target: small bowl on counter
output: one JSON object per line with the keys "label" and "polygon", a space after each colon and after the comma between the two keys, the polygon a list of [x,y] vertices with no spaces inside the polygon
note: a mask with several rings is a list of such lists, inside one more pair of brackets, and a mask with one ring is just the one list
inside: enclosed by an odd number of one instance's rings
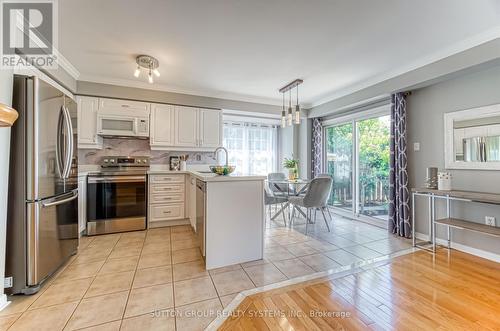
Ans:
{"label": "small bowl on counter", "polygon": [[235,171],[233,170],[237,167],[229,165],[225,166],[219,166],[215,165],[209,167],[212,172],[218,175],[228,175]]}

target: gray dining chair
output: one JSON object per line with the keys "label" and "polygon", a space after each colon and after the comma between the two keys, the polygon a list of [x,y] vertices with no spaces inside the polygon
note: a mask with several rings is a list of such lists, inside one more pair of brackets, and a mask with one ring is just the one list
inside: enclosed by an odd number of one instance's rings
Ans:
{"label": "gray dining chair", "polygon": [[280,205],[281,207],[281,211],[283,218],[285,228],[287,226],[285,213],[284,210],[286,209],[284,204],[288,202],[288,197],[286,196],[278,196],[274,195],[274,194],[268,185],[265,185],[264,200],[265,206],[269,206],[269,218],[271,219],[273,215],[272,216],[271,206],[276,205]]}
{"label": "gray dining chair", "polygon": [[[333,176],[331,174],[325,173],[321,173],[317,175],[316,178],[322,178],[326,177],[327,178],[332,178],[332,184],[333,182]],[[333,219],[329,208],[328,205],[324,208],[326,209],[330,219],[331,222]],[[316,214],[316,209],[315,212]]]}
{"label": "gray dining chair", "polygon": [[[327,173],[320,173],[322,174],[318,174],[315,178],[332,178],[332,183],[333,181],[333,176]],[[327,205],[325,208],[329,216],[331,222],[333,219],[330,210]],[[298,207],[294,207],[293,210],[291,218],[293,221],[293,219],[295,215],[295,208],[300,208]],[[306,192],[307,194],[307,189],[303,191],[305,192],[298,194],[301,196],[305,196]],[[316,220],[316,213],[317,209],[315,209],[314,212],[314,220]]]}
{"label": "gray dining chair", "polygon": [[[274,183],[270,183],[270,188],[274,195],[287,195],[288,193],[288,185],[286,184]],[[268,181],[283,181],[287,180],[286,174],[282,173],[270,173],[267,175]]]}
{"label": "gray dining chair", "polygon": [[332,186],[333,180],[331,177],[318,177],[313,179],[310,183],[307,191],[304,196],[293,196],[288,199],[289,203],[295,206],[302,207],[307,209],[306,214],[306,235],[308,225],[311,221],[312,211],[317,209],[321,210],[326,225],[329,232],[330,232],[330,228],[324,210],[327,206],[327,202],[329,197]]}

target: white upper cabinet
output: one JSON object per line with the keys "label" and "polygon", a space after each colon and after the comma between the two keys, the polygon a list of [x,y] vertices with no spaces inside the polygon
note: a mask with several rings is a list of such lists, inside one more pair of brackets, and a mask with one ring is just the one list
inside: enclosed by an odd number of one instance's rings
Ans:
{"label": "white upper cabinet", "polygon": [[174,110],[174,106],[169,105],[157,104],[151,104],[150,127],[150,144],[152,149],[157,149],[163,147],[168,147],[174,145],[174,121],[175,117]]}
{"label": "white upper cabinet", "polygon": [[169,105],[165,104],[155,104],[136,101],[79,96],[77,97],[78,111],[78,147],[84,149],[102,149],[102,137],[98,135],[98,116],[108,115],[139,116],[149,117],[149,134],[151,150],[201,151],[211,151],[222,144],[222,110]]}
{"label": "white upper cabinet", "polygon": [[78,96],[77,99],[78,135],[78,148],[87,149],[102,149],[102,138],[97,135],[97,114],[99,102],[99,98]]}
{"label": "white upper cabinet", "polygon": [[199,128],[198,124],[199,112],[197,108],[177,106],[175,108],[175,140],[174,142],[176,147],[199,147],[199,136],[198,132]]}
{"label": "white upper cabinet", "polygon": [[132,113],[136,115],[140,115],[149,114],[150,104],[148,103],[136,101],[113,99],[99,98],[99,112],[110,113],[116,113],[116,112],[120,113],[124,112],[128,113]]}
{"label": "white upper cabinet", "polygon": [[220,110],[206,109],[199,109],[199,146],[203,148],[216,148],[222,145],[222,114]]}

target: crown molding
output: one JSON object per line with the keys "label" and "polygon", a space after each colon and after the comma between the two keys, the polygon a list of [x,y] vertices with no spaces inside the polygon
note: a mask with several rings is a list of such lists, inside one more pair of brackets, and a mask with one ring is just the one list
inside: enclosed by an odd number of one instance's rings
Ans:
{"label": "crown molding", "polygon": [[331,93],[319,99],[311,104],[312,108],[329,102],[354,93],[385,81],[402,75],[406,73],[454,55],[461,53],[470,49],[495,40],[500,38],[500,26],[488,30],[435,52],[421,58],[409,64],[373,77],[365,80],[362,82]]}
{"label": "crown molding", "polygon": [[88,82],[113,85],[125,87],[138,88],[172,93],[176,93],[196,96],[214,98],[251,103],[264,104],[276,106],[281,106],[281,100],[261,97],[244,95],[240,94],[217,91],[183,89],[163,84],[153,83],[155,84],[150,84],[147,82],[125,79],[118,79],[102,76],[81,74],[79,80]]}
{"label": "crown molding", "polygon": [[70,61],[62,55],[62,54],[58,49],[54,49],[54,52],[56,56],[57,60],[57,62],[62,69],[64,70],[76,81],[78,80],[81,74],[80,73],[76,67],[72,65]]}

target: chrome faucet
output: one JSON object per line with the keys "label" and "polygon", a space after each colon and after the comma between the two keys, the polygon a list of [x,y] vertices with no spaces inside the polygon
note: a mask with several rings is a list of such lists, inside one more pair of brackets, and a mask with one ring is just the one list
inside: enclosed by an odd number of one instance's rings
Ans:
{"label": "chrome faucet", "polygon": [[226,148],[221,146],[222,147],[218,147],[214,152],[214,156],[217,160],[217,154],[219,150],[223,150],[225,153],[225,166],[228,166],[228,152]]}

